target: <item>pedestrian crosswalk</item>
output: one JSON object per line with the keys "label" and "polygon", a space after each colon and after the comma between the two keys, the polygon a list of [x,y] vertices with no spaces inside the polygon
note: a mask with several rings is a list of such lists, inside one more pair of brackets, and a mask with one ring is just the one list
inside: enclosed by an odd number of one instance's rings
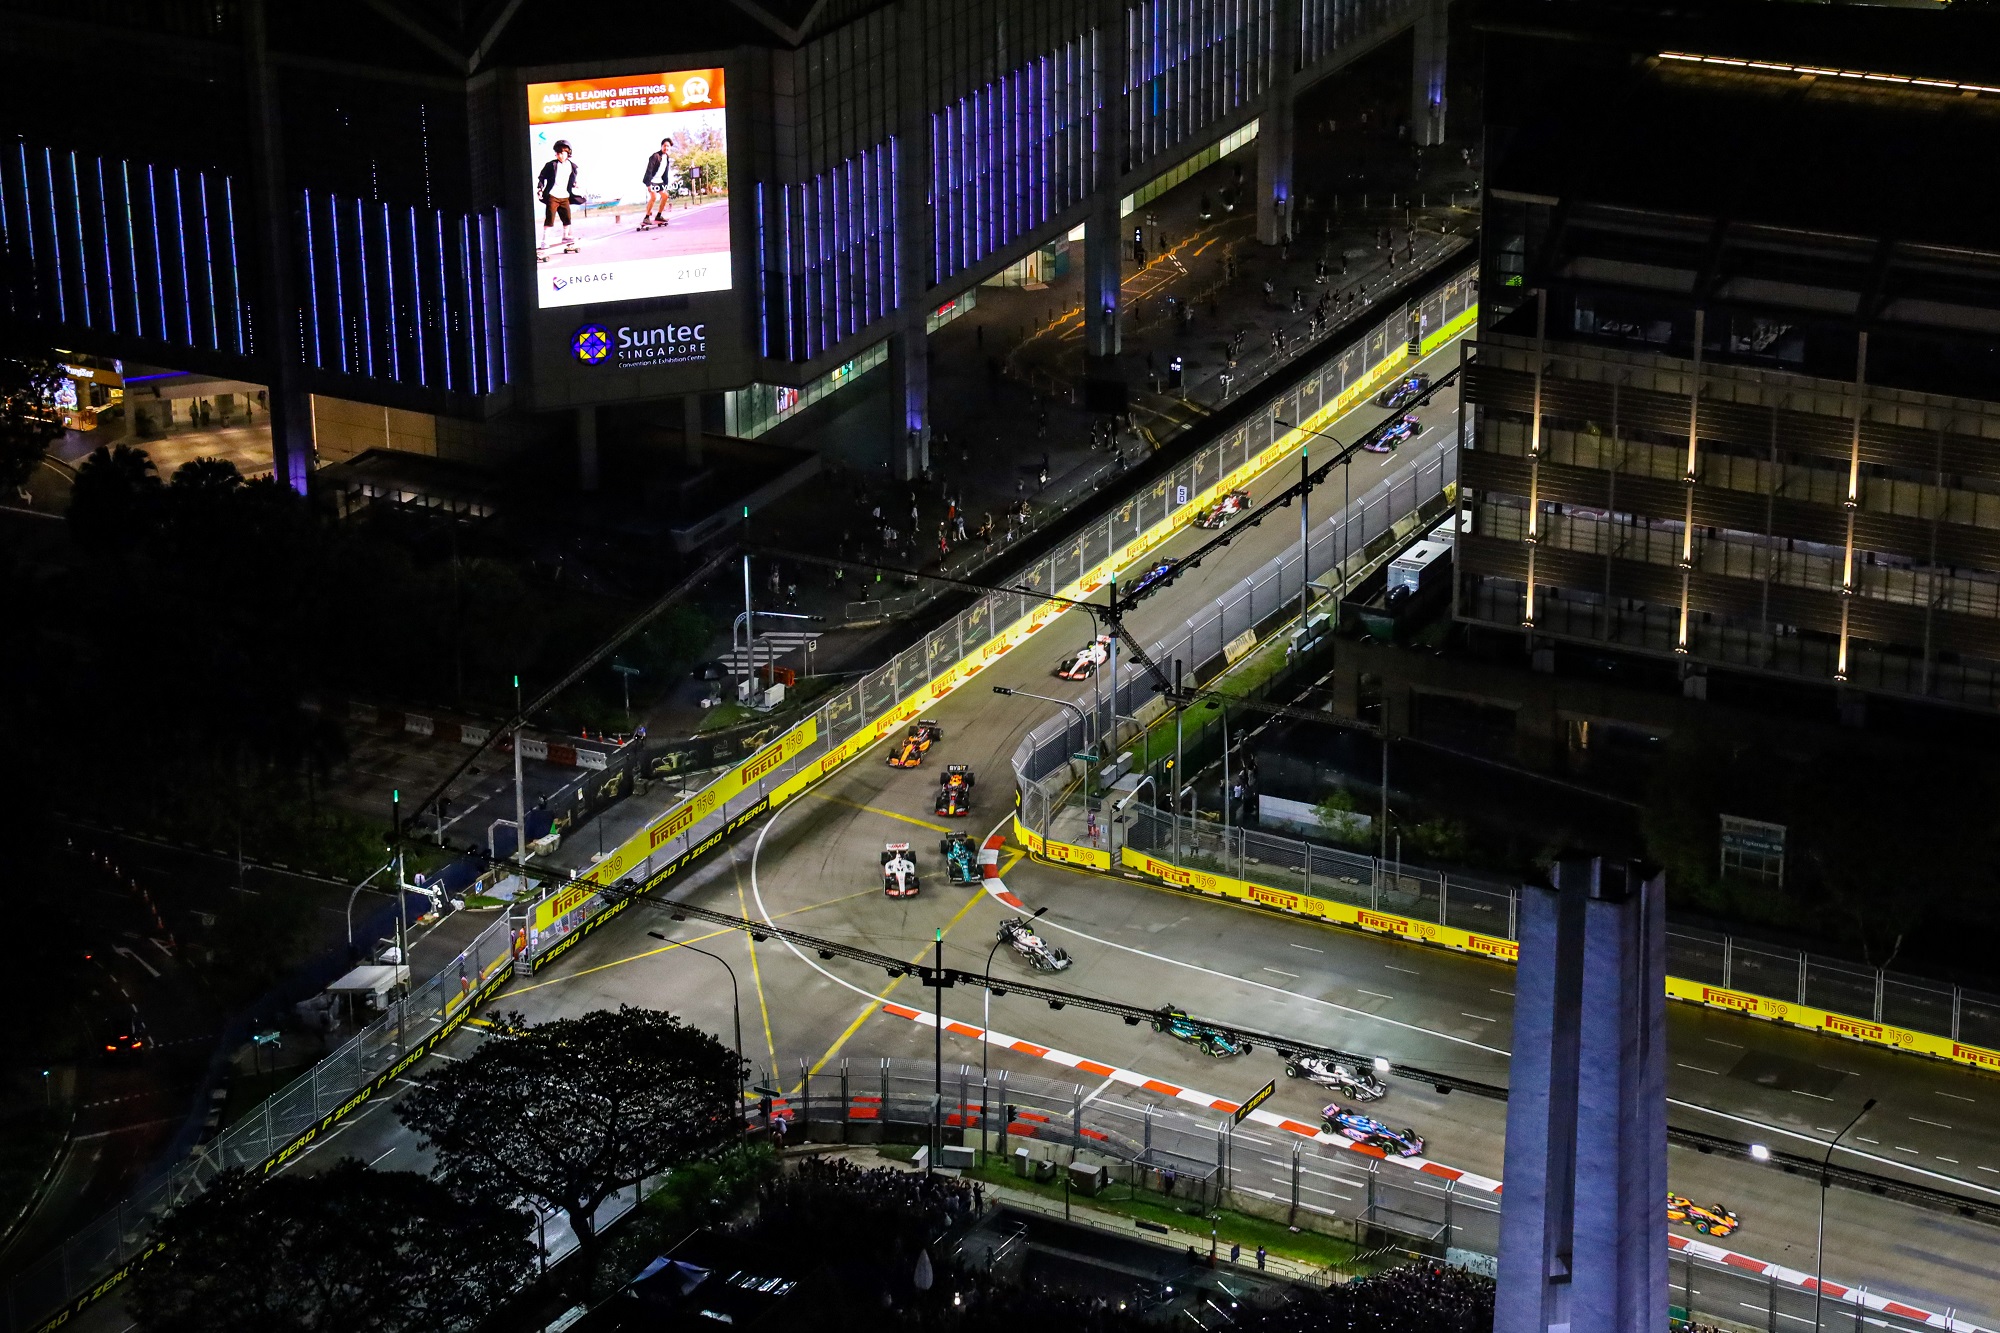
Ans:
{"label": "pedestrian crosswalk", "polygon": [[758,634],[754,644],[748,647],[737,645],[723,658],[722,664],[727,675],[741,676],[749,674],[752,666],[788,665],[787,658],[808,650],[809,646],[821,636],[818,632],[781,630]]}

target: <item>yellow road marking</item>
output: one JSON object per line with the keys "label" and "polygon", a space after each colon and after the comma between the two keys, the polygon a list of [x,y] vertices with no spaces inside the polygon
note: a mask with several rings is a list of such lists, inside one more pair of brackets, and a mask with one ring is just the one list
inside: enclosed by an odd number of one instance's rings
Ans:
{"label": "yellow road marking", "polygon": [[[754,987],[771,1062],[769,1067],[775,1072],[777,1063],[768,1007],[761,982],[761,969],[757,955],[755,935],[746,935],[749,951]],[[733,863],[739,904],[739,915],[748,920],[750,916],[739,864]]]}
{"label": "yellow road marking", "polygon": [[[654,956],[680,946],[678,942],[671,942],[643,952],[518,988],[509,988],[505,993],[514,996]],[[802,914],[854,898],[869,896],[876,890],[862,891],[779,913],[779,918]],[[726,927],[694,938],[686,943],[697,943],[735,933],[743,933],[734,928]]]}
{"label": "yellow road marking", "polygon": [[952,831],[949,827],[918,818],[887,810],[874,806],[823,793],[809,793],[821,800],[943,833]]}
{"label": "yellow road marking", "polygon": [[[881,1005],[902,981],[903,977],[896,977],[874,997],[811,1067],[807,1076],[818,1074],[865,1022],[877,1012]],[[947,936],[970,910],[984,898],[985,894],[972,894],[966,903],[943,929]],[[913,966],[922,962],[926,952],[936,948],[934,942],[908,961]],[[799,1085],[794,1085],[792,1090],[795,1095]]]}
{"label": "yellow road marking", "polygon": [[[516,989],[510,988],[509,995],[517,995],[658,955],[680,946],[680,942],[671,942],[643,952]],[[697,943],[734,933],[731,928],[723,928],[695,937],[685,943]]]}

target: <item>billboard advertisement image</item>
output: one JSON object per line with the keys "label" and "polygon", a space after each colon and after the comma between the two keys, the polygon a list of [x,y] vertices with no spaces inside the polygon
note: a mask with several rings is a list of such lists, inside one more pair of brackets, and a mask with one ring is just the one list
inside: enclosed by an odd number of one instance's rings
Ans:
{"label": "billboard advertisement image", "polygon": [[731,270],[724,70],[708,69],[527,85],[538,306],[544,309],[730,289]]}

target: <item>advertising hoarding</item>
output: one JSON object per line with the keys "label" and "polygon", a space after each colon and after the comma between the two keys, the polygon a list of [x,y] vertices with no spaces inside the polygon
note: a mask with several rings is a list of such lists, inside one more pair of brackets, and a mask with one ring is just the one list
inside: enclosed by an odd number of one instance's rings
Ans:
{"label": "advertising hoarding", "polygon": [[[732,285],[724,70],[708,69],[535,83],[526,85],[538,309],[550,309],[729,290]],[[657,343],[642,363],[659,365],[680,358]],[[625,365],[624,352],[646,349],[617,346],[613,337],[604,358]]]}

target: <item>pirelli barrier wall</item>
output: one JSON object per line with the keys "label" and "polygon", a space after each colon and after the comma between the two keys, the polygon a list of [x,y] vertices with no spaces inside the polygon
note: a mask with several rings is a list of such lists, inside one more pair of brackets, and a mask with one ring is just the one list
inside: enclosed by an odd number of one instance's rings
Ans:
{"label": "pirelli barrier wall", "polygon": [[[1388,864],[1378,859],[1255,830],[1230,829],[1137,807],[1128,810],[1117,848],[1068,845],[1043,838],[1016,821],[1016,836],[1033,851],[1051,859],[1107,869],[1115,866],[1190,891],[1513,963],[1518,961],[1516,889]],[[1669,925],[1666,994],[1674,998],[1843,1038],[2000,1072],[2000,997],[1723,934]]]}
{"label": "pirelli barrier wall", "polygon": [[538,972],[630,903],[629,897],[606,901],[601,890],[622,880],[642,891],[654,889],[695,863],[745,823],[791,799],[828,773],[906,725],[1025,640],[1064,609],[1049,597],[1076,598],[1095,592],[1120,568],[1141,558],[1188,524],[1217,497],[1246,484],[1407,365],[1412,342],[1437,348],[1476,317],[1476,266],[1448,276],[1428,297],[1390,309],[1366,335],[1327,361],[1299,372],[1244,424],[1129,497],[1117,509],[1026,569],[1003,580],[1030,592],[990,594],[890,662],[836,695],[803,722],[701,791],[668,810],[594,867],[577,883],[533,905],[526,923],[527,945],[519,970]]}
{"label": "pirelli barrier wall", "polygon": [[373,1100],[452,1033],[511,977],[513,941],[507,920],[499,916],[445,968],[418,986],[326,1057],[172,1169],[149,1182],[14,1278],[6,1290],[9,1328],[53,1330],[117,1288],[146,1255],[153,1222],[168,1209],[197,1194],[220,1170],[235,1167],[266,1173],[278,1170]]}

